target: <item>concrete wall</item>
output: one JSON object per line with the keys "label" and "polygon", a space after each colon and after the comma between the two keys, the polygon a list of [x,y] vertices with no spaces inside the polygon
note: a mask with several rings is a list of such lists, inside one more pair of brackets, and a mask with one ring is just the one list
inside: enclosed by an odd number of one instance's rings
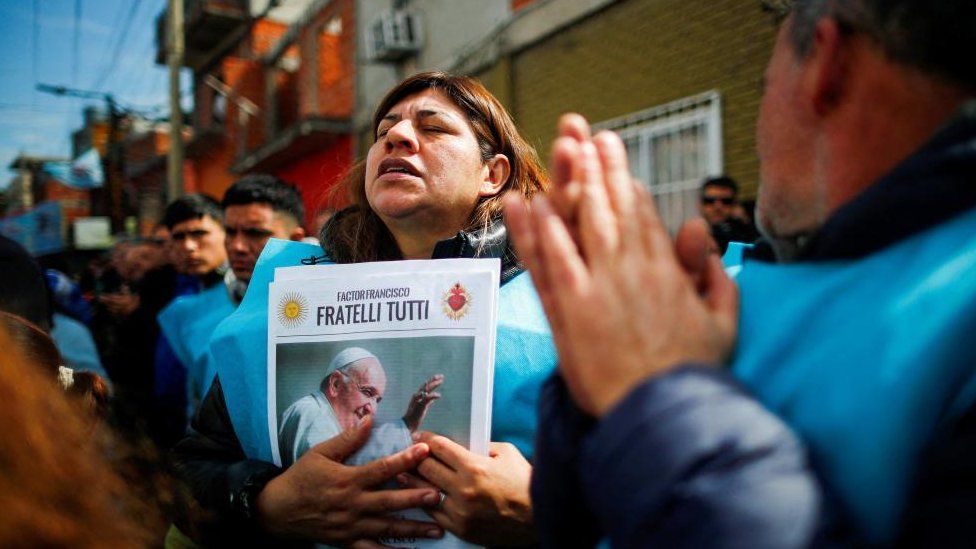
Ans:
{"label": "concrete wall", "polygon": [[400,63],[377,63],[367,59],[366,40],[369,28],[381,13],[392,8],[394,0],[358,0],[357,34],[359,38],[358,51],[357,99],[354,126],[359,139],[358,150],[363,153],[372,141],[372,130],[370,126],[373,109],[386,92],[406,76],[425,70],[448,70],[456,64],[459,57],[466,54],[469,48],[480,42],[507,20],[510,14],[510,0],[411,0],[406,8],[420,16],[423,38],[423,47],[417,55]]}
{"label": "concrete wall", "polygon": [[[770,18],[761,12],[756,0],[621,0],[609,3],[580,20],[547,35],[536,30],[543,37],[514,49],[502,47],[495,60],[473,71],[510,108],[521,130],[545,158],[560,112],[578,111],[596,123],[713,89],[719,91],[722,103],[723,155],[726,172],[740,182],[746,196],[754,195],[758,177],[754,129],[759,104],[761,76],[771,51],[775,30]],[[565,13],[565,6],[581,4],[576,0],[550,0],[531,6],[518,15],[525,20],[543,8]]]}
{"label": "concrete wall", "polygon": [[538,0],[513,13],[510,1],[411,0],[407,8],[422,15],[425,39],[423,51],[413,60],[398,64],[368,62],[365,58],[365,33],[380,11],[391,8],[394,0],[357,0],[359,44],[355,124],[358,154],[364,153],[372,140],[369,120],[376,102],[403,76],[424,69],[441,69],[477,75],[510,110],[522,131],[545,158],[559,113],[577,110],[596,123],[715,89],[722,102],[722,157],[726,172],[741,183],[744,197],[754,196],[758,180],[758,163],[755,153],[754,128],[759,105],[761,76],[771,51],[776,28],[754,0]]}

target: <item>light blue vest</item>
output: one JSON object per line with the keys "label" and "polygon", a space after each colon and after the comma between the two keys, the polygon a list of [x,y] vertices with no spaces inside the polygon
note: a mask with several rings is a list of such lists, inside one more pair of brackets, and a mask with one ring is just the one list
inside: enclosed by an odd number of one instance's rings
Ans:
{"label": "light blue vest", "polygon": [[924,447],[939,429],[973,403],[976,392],[976,209],[939,226],[862,259],[779,265],[746,260],[737,279],[741,291],[740,338],[731,369],[767,407],[785,419],[805,440],[815,466],[829,490],[837,496],[863,538],[872,543],[888,543],[895,537]]}
{"label": "light blue vest", "polygon": [[188,396],[192,406],[192,401],[199,401],[209,388],[216,372],[209,354],[209,341],[216,327],[235,310],[235,304],[231,301],[224,283],[218,283],[199,293],[179,297],[164,308],[157,317],[162,332],[177,358],[187,369]]}
{"label": "light blue vest", "polygon": [[[272,461],[268,425],[267,394],[267,324],[268,284],[274,279],[274,268],[301,265],[302,259],[322,255],[322,249],[316,245],[271,239],[260,256],[244,299],[236,311],[215,329],[211,342],[211,350],[235,432],[248,458]],[[557,360],[548,324],[528,275],[524,272],[502,287],[500,293],[493,397],[492,440],[514,443],[530,460],[537,421],[536,411],[541,383],[554,371]]]}

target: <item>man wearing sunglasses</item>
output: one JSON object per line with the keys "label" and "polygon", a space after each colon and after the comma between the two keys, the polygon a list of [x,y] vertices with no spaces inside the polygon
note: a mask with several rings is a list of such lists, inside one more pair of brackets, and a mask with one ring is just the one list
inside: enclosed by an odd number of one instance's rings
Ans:
{"label": "man wearing sunglasses", "polygon": [[738,201],[738,184],[732,178],[725,176],[706,179],[702,184],[700,192],[699,210],[701,215],[710,226],[712,235],[719,247],[724,253],[729,241],[751,243],[758,237],[758,233],[749,221],[736,214],[736,210],[739,206]]}
{"label": "man wearing sunglasses", "polygon": [[[279,431],[279,444],[282,466],[288,467],[312,447],[353,427],[367,417],[375,415],[386,391],[387,379],[385,369],[375,355],[361,347],[350,347],[341,351],[330,361],[318,390],[299,399],[289,406],[282,415]],[[346,465],[359,465],[400,451],[412,445],[411,434],[418,429],[433,402],[442,396],[436,390],[443,382],[443,375],[437,374],[425,381],[409,401],[402,421],[386,422],[375,425],[368,441],[357,453],[345,460]]]}

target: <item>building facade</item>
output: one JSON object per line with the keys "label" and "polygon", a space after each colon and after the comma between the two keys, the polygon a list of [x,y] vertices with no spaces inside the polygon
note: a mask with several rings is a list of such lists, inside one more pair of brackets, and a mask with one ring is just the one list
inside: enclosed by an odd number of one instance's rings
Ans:
{"label": "building facade", "polygon": [[754,196],[758,181],[758,162],[755,152],[755,125],[761,93],[761,76],[772,49],[776,26],[753,0],[538,0],[521,5],[506,24],[453,69],[478,76],[510,109],[521,130],[543,155],[547,154],[559,114],[569,111],[579,112],[601,128],[616,130],[624,138],[633,172],[654,192],[663,218],[672,230],[697,213],[697,190],[703,178],[724,173],[738,180],[746,197]]}
{"label": "building facade", "polygon": [[697,188],[705,177],[725,173],[739,181],[745,197],[753,196],[759,179],[754,134],[763,70],[771,50],[776,27],[753,0],[314,0],[263,1],[201,0],[191,3],[197,15],[187,16],[187,65],[194,69],[194,111],[186,158],[197,189],[219,197],[232,181],[244,173],[269,172],[297,184],[305,196],[309,225],[319,207],[343,205],[329,202],[329,190],[373,142],[371,116],[380,98],[401,79],[420,70],[444,70],[477,76],[509,108],[522,132],[545,158],[561,112],[580,112],[599,127],[619,131],[627,146],[633,172],[655,193],[663,216],[671,229],[697,214]]}
{"label": "building facade", "polygon": [[[195,182],[186,188],[220,198],[229,185],[246,173],[270,173],[297,185],[303,193],[309,224],[325,201],[324,188],[338,180],[352,162],[352,141],[350,121],[353,109],[355,42],[355,13],[353,0],[293,0],[273,2],[266,0],[201,0],[187,4],[185,65],[193,71],[194,110],[190,118],[191,134],[185,144],[187,181]],[[159,38],[159,52],[165,51],[165,38]],[[166,58],[161,52],[156,61]]]}

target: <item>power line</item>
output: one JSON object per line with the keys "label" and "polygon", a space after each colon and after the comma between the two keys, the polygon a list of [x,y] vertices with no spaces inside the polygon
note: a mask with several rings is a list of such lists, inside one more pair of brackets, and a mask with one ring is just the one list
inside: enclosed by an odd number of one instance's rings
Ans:
{"label": "power line", "polygon": [[[103,48],[100,62],[94,67],[103,66],[110,62],[111,52],[114,48],[114,40],[118,37],[113,33],[108,42],[108,47]],[[125,12],[121,9],[115,9],[115,17],[114,17],[110,28],[121,33],[122,26],[122,22],[125,16]],[[90,87],[94,88],[99,75],[94,74],[97,70],[91,70],[93,76]]]}
{"label": "power line", "polygon": [[80,48],[80,34],[79,30],[82,12],[82,0],[75,0],[74,29],[73,65],[72,68],[72,83],[77,86],[78,80],[78,75]]}
{"label": "power line", "polygon": [[141,3],[133,1],[130,5],[123,28],[118,40],[115,45],[111,60],[93,87],[98,90],[112,71],[116,66],[130,29],[135,15]]}
{"label": "power line", "polygon": [[142,62],[140,66],[138,75],[130,75],[134,77],[127,78],[127,84],[123,90],[126,95],[132,93],[137,90],[140,85],[144,83],[145,76],[154,68],[153,58],[152,54],[155,46],[155,39],[147,33],[142,36],[147,36],[146,40],[137,56]]}
{"label": "power line", "polygon": [[32,75],[35,87],[38,82],[39,58],[40,45],[39,40],[39,25],[38,0],[33,0],[32,5],[33,18],[32,27]]}
{"label": "power line", "polygon": [[[149,57],[149,52],[146,52],[146,56],[147,63],[141,66],[138,73],[129,78],[129,85],[124,88],[119,90],[119,97],[131,97],[134,95],[138,96],[140,100],[145,101],[146,95],[152,95],[157,92],[162,93],[166,88],[157,81],[150,78],[153,67],[152,63]],[[159,72],[163,72],[161,68]]]}

